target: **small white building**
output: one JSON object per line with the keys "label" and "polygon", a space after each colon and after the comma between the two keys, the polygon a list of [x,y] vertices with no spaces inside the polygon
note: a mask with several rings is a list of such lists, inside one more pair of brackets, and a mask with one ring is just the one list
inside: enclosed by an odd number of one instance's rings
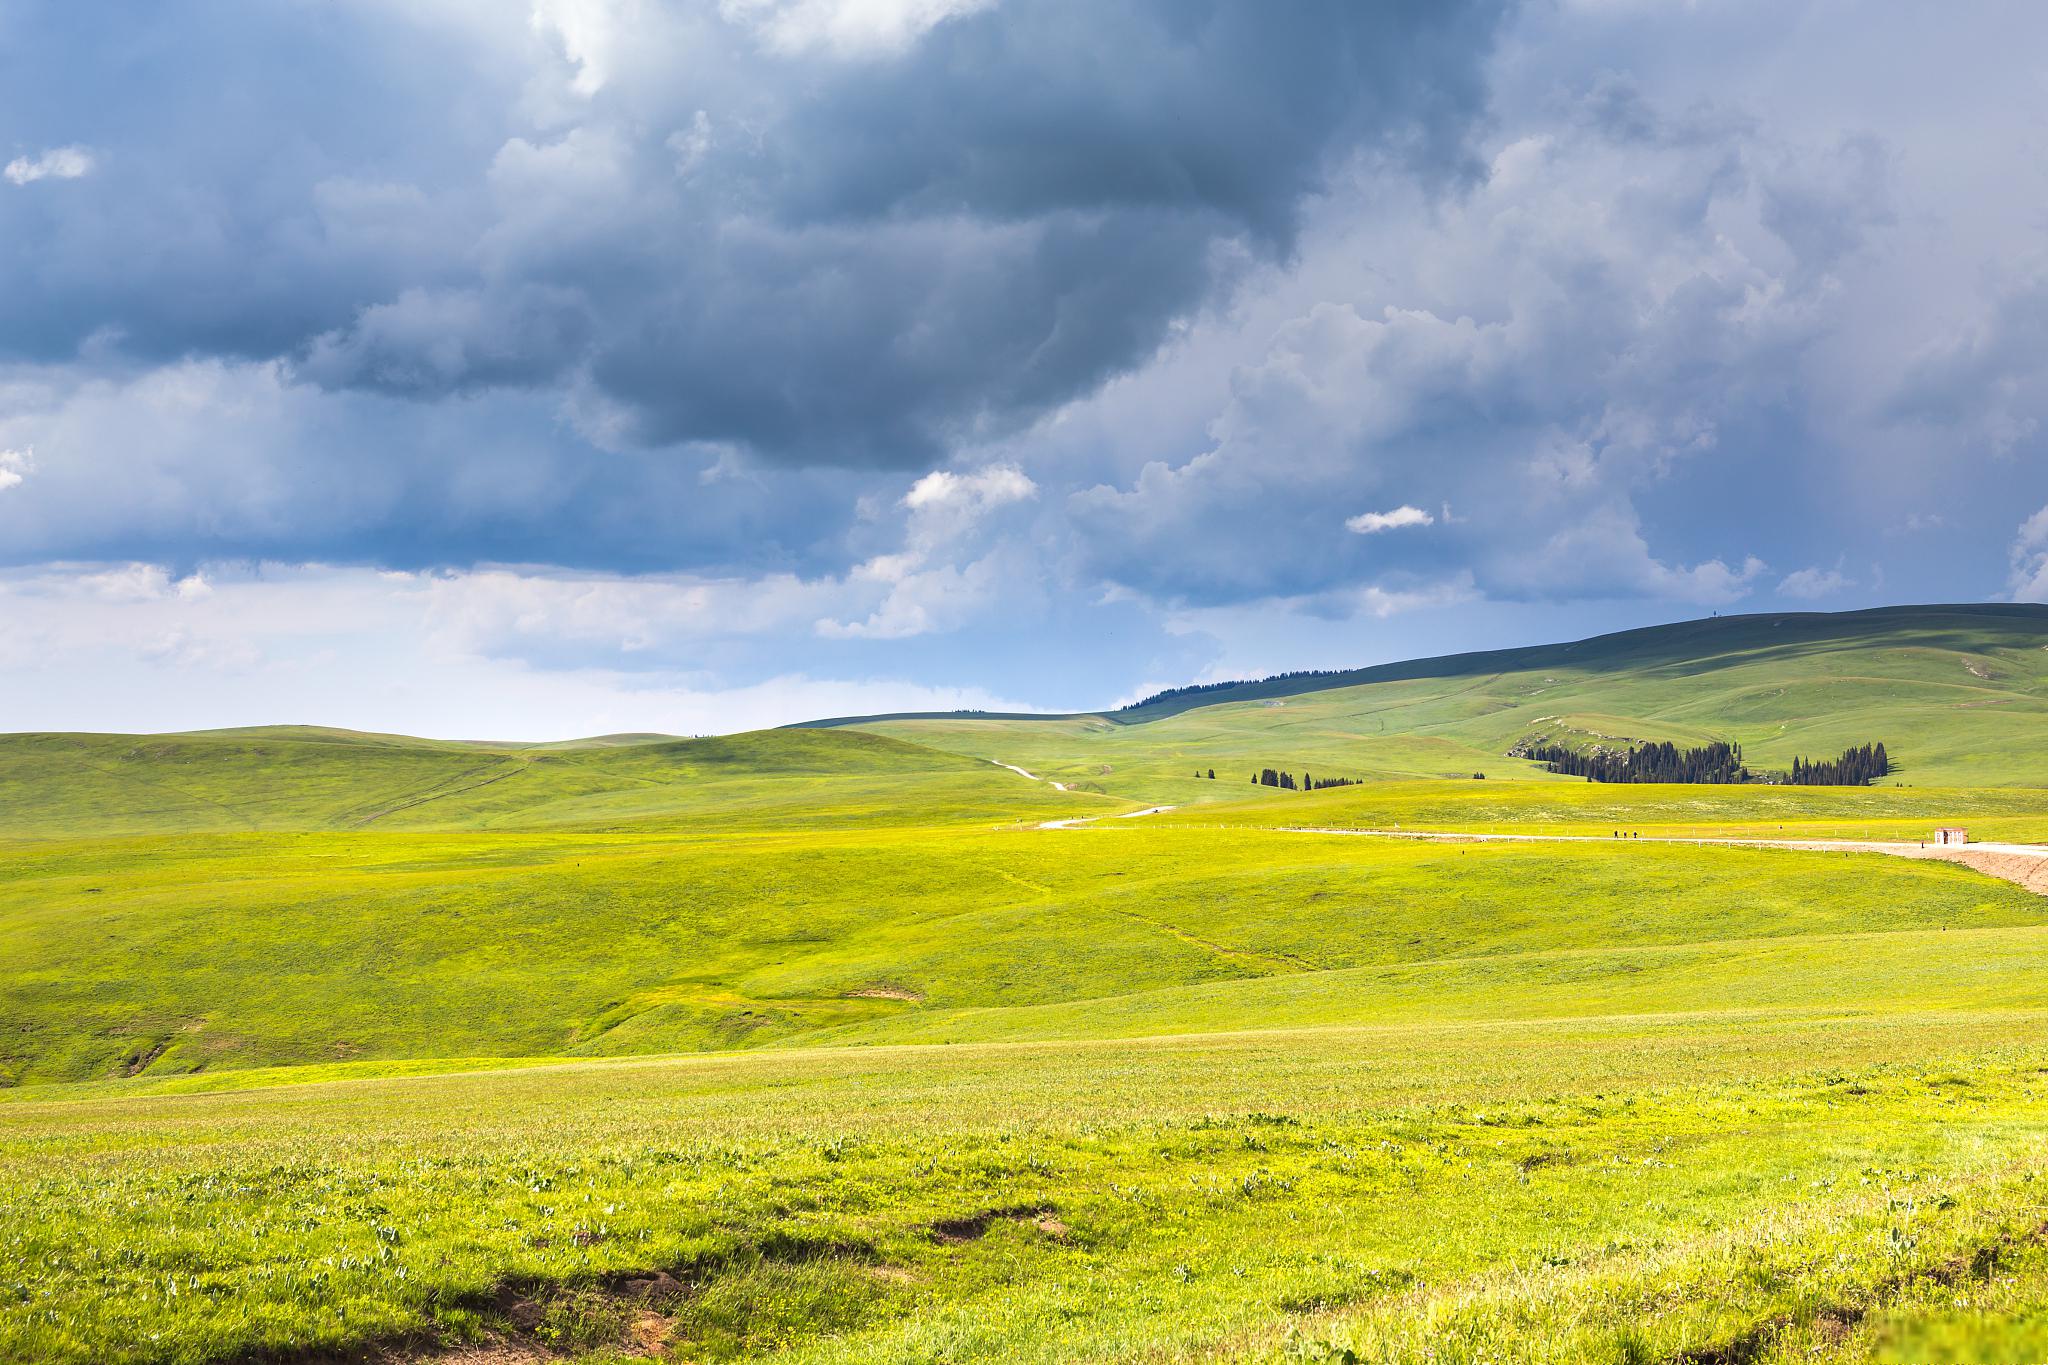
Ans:
{"label": "small white building", "polygon": [[1935,830],[1935,842],[1940,845],[1963,845],[1968,843],[1968,830],[1960,827],[1942,827]]}

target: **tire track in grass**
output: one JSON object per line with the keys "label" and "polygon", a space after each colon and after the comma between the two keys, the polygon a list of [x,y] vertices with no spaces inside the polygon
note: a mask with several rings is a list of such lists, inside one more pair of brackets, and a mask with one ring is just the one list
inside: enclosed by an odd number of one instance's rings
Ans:
{"label": "tire track in grass", "polygon": [[[351,828],[361,828],[392,815],[451,797],[474,791],[529,771],[531,766],[527,761],[515,758],[469,770],[449,779],[447,783],[351,821]],[[494,774],[478,781],[458,786],[450,786],[480,773]]]}
{"label": "tire track in grass", "polygon": [[1239,961],[1264,968],[1258,975],[1298,974],[1327,970],[1318,965],[1288,954],[1260,952],[1254,949],[1235,947],[1200,937],[1176,926],[1151,919],[1137,912],[1105,905],[1108,912],[1166,934],[1187,945],[1198,948],[1226,961]]}

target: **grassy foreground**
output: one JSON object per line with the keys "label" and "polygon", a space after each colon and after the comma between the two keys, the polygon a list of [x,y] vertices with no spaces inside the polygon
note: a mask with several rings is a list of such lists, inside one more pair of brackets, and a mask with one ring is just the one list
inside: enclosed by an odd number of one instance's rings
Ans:
{"label": "grassy foreground", "polygon": [[1897,1352],[2040,1271],[2039,1230],[2048,1211],[2048,1058],[2038,1012],[1975,1012],[1896,1019],[1684,1018],[1290,1031],[1144,1042],[850,1051],[611,1063],[184,1095],[0,1101],[0,1359],[199,1362],[373,1341],[403,1351],[512,1340],[592,1360],[664,1342],[683,1358],[812,1361],[1179,1359],[1679,1361],[1746,1343],[1790,1360],[1816,1343],[1840,1355],[1848,1326]]}

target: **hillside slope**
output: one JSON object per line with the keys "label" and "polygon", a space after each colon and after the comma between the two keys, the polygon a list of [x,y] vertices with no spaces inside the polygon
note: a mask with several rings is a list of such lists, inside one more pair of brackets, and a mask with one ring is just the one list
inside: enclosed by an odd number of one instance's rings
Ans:
{"label": "hillside slope", "polygon": [[859,731],[779,731],[723,738],[536,747],[465,744],[291,727],[174,735],[0,734],[0,837],[327,830],[587,829],[745,829],[790,825],[943,822],[1096,813],[1113,807],[1086,795],[1069,796],[972,758]]}
{"label": "hillside slope", "polygon": [[955,716],[861,721],[859,728],[1023,766],[1069,785],[1151,803],[1243,799],[1251,772],[1270,766],[1326,778],[1550,778],[1539,766],[1506,756],[1528,742],[1617,747],[1632,741],[1739,741],[1752,767],[1782,770],[1797,756],[1831,756],[1852,745],[1884,741],[1898,767],[1891,782],[1917,786],[2048,785],[2048,606],[1990,604],[1714,618],[1552,646],[1426,660],[1346,673],[1278,679],[1183,695],[1115,714],[1018,719]]}
{"label": "hillside slope", "polygon": [[[1117,822],[1077,831],[939,829],[692,835],[467,832],[210,835],[0,844],[0,1080],[3,1084],[342,1060],[703,1051],[808,1042],[1198,1031],[1397,1018],[1522,1017],[1771,1004],[1835,1008],[1939,1004],[1961,979],[2009,1004],[2047,1006],[2048,912],[2039,896],[1950,866],[1865,856],[1641,844],[1445,846]],[[1842,971],[1848,958],[1885,970]]]}

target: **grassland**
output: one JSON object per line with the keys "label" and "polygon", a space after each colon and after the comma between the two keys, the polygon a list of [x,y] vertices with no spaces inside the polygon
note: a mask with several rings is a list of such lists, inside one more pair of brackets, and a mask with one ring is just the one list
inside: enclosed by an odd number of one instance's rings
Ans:
{"label": "grassland", "polygon": [[1162,826],[1253,829],[1424,830],[1609,837],[1619,832],[1662,837],[1877,840],[1924,840],[1937,826],[1963,823],[1979,841],[2048,842],[2048,793],[2028,788],[1793,787],[1751,784],[1719,786],[1478,781],[1387,783],[1187,807],[1159,819]]}
{"label": "grassland", "polygon": [[481,1340],[523,1322],[522,1340],[592,1358],[656,1335],[686,1358],[816,1361],[1163,1359],[1676,1360],[1748,1340],[1823,1334],[1877,1310],[1937,1322],[2030,1254],[2044,1213],[2042,1055],[2012,1041],[2038,1033],[2041,1015],[1978,1011],[1877,1020],[1662,1020],[1287,1031],[1151,1042],[831,1051],[619,1063],[238,1091],[0,1102],[0,1353],[13,1360],[234,1360],[272,1349]]}
{"label": "grassland", "polygon": [[520,829],[727,830],[933,824],[1088,814],[1121,808],[1085,794],[1063,794],[968,757],[878,736],[789,731],[702,740],[648,739],[546,747],[418,742],[301,727],[161,736],[69,734],[0,736],[0,835],[69,838],[98,834]]}
{"label": "grassland", "polygon": [[[1654,836],[1910,837],[1959,819],[1983,837],[2048,840],[2035,616],[1994,611],[1843,624],[1698,623],[1684,646],[1632,637],[1510,670],[1430,668],[1139,718],[902,721],[691,742],[629,735],[570,745],[463,744],[301,729],[162,736],[0,736],[0,1361],[306,1365],[553,1360],[1678,1362],[2037,1359],[2048,1344],[2048,900],[1961,867],[1867,855],[1657,842]],[[1682,738],[1777,723],[1805,753],[1833,733],[1886,740],[1910,767],[1882,789],[1616,788],[1553,779],[1499,755],[1562,696],[1580,733]],[[1222,755],[1379,780],[1307,795],[1187,776]],[[1394,828],[1594,834],[1576,844],[1415,842],[1309,831]],[[1063,792],[990,760],[1099,790]]]}
{"label": "grassland", "polygon": [[1674,967],[1673,948],[1706,958],[1793,944],[1758,980],[1811,984],[1835,973],[1843,935],[1912,957],[1920,940],[2017,931],[2023,976],[2048,909],[2042,899],[1959,868],[1862,856],[1726,848],[1430,845],[1114,823],[1074,830],[910,830],[708,836],[517,834],[247,835],[26,843],[9,848],[0,885],[0,954],[19,966],[0,981],[0,1059],[17,1082],[354,1059],[607,1054],[790,1045],[821,1031],[873,1042],[905,1037],[1194,1031],[1290,1022],[1306,1013],[1325,1022],[1467,1013],[1455,1001],[1505,983],[1518,993],[1485,1007],[1501,1014],[1606,1009],[1595,977],[1657,982],[1669,1009],[1710,1005],[1727,974]]}
{"label": "grassland", "polygon": [[[1716,739],[1740,743],[1752,767],[1784,770],[1794,756],[1835,755],[1851,745],[1883,740],[1898,766],[1890,785],[1962,787],[2048,782],[2048,608],[2021,606],[1903,608],[1861,613],[1723,617],[1544,648],[1435,660],[1343,675],[1251,685],[1112,714],[1043,720],[996,720],[948,717],[881,721],[861,727],[949,750],[1015,763],[1050,779],[1151,804],[1241,800],[1262,795],[1247,780],[1263,766],[1364,780],[1548,778],[1536,765],[1505,757],[1510,749],[1537,740],[1579,747],[1661,739],[1690,745]],[[1214,768],[1215,783],[1193,776]]]}

